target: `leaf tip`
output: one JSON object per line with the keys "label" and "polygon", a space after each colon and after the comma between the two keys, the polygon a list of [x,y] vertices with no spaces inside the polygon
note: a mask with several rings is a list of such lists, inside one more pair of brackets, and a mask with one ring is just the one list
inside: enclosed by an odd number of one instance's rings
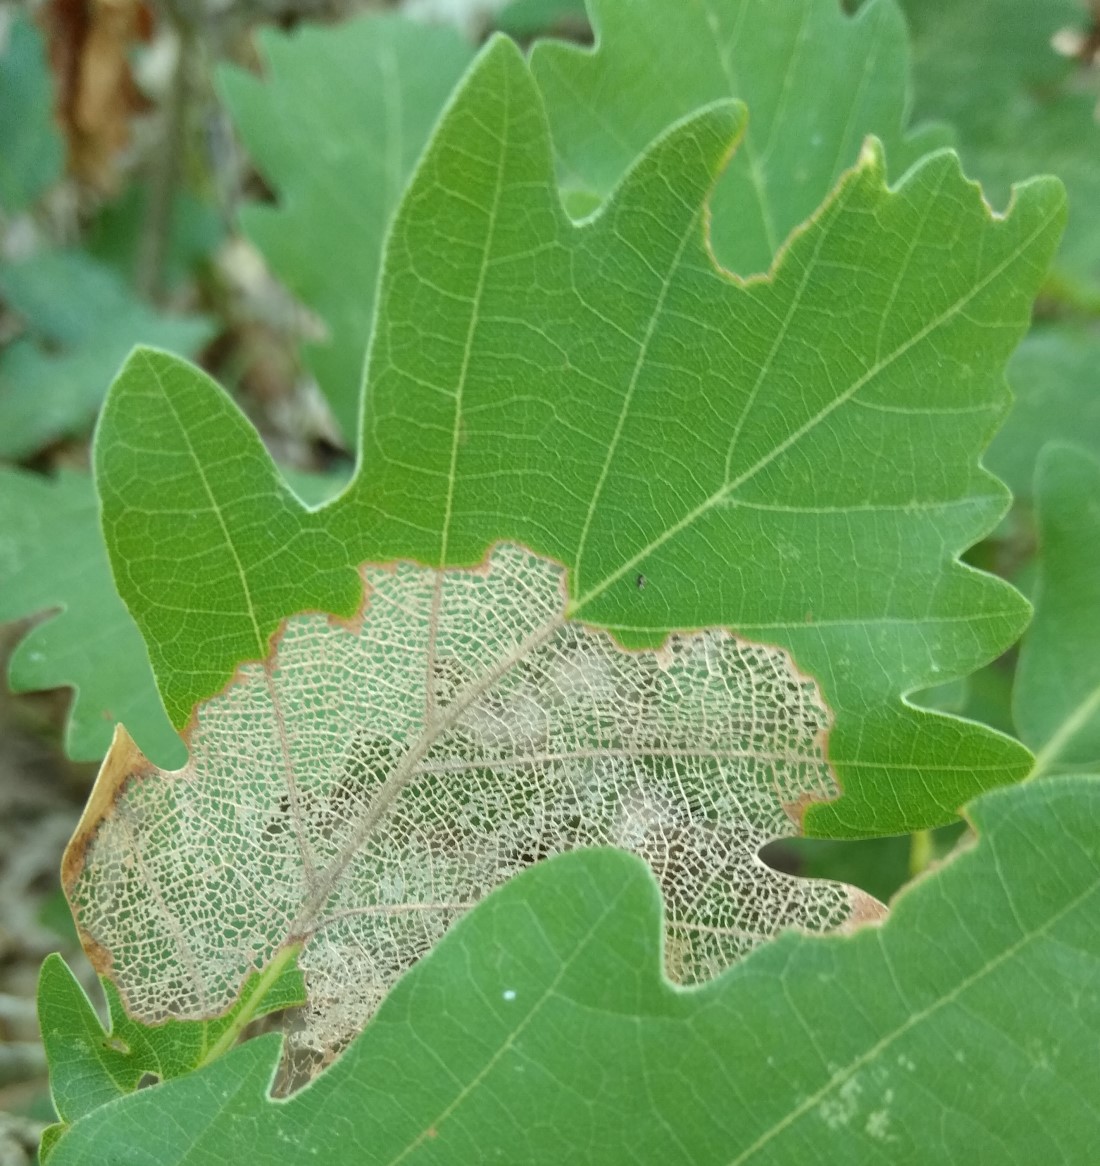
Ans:
{"label": "leaf tip", "polygon": [[37,994],[38,1012],[40,1027],[45,1027],[43,1015],[43,1004],[45,993],[52,984],[58,981],[66,981],[72,978],[72,973],[62,955],[57,951],[47,954],[40,965],[37,983]]}
{"label": "leaf tip", "polygon": [[492,69],[510,73],[521,72],[529,85],[534,86],[534,81],[530,74],[529,67],[520,48],[514,40],[504,32],[496,31],[491,34],[467,72],[463,83],[460,83],[460,90],[467,84],[473,84],[473,80]]}
{"label": "leaf tip", "polygon": [[884,147],[882,142],[877,136],[868,135],[863,142],[857,164],[857,169],[868,172],[868,174],[885,182],[885,174],[886,168]]}

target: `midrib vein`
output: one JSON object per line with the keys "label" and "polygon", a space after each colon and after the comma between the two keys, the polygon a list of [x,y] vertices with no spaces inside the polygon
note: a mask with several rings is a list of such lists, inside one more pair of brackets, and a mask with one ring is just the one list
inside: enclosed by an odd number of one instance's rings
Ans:
{"label": "midrib vein", "polygon": [[461,433],[464,395],[475,336],[478,328],[489,257],[494,240],[501,194],[506,142],[502,137],[497,157],[497,170],[485,237],[464,345],[463,353],[455,390],[455,404],[444,511],[440,540],[439,567],[446,568],[449,548],[449,530],[452,516],[457,473],[457,464]]}
{"label": "midrib vein", "polygon": [[1036,753],[1032,769],[1028,776],[1029,780],[1046,774],[1070,744],[1075,736],[1084,729],[1100,710],[1100,685],[1090,690],[1087,696],[1075,706],[1071,713],[1061,721],[1046,743]]}
{"label": "midrib vein", "polygon": [[[387,779],[343,852],[318,878],[291,929],[292,936],[307,933],[350,862],[404,790],[420,762],[440,736],[452,727],[474,701],[495,684],[504,673],[557,630],[562,621],[560,617],[539,629],[514,651],[440,712],[435,697],[436,646],[441,613],[443,578],[449,551],[449,531],[452,518],[464,394],[485,285],[489,257],[494,240],[502,188],[506,138],[500,136],[496,176],[487,227],[455,391],[455,404],[445,504],[440,539],[439,561],[435,571],[425,658],[425,728]],[[507,125],[507,94],[501,123]]]}
{"label": "midrib vein", "polygon": [[471,706],[498,683],[515,665],[528,657],[554,636],[565,623],[564,614],[558,614],[536,629],[484,674],[464,690],[429,722],[395,767],[371,803],[360,824],[339,855],[318,877],[315,885],[290,929],[289,939],[305,939],[316,925],[316,917],[335,888],[343,873],[417,772],[419,764],[441,737],[457,725]]}
{"label": "midrib vein", "polygon": [[[457,465],[463,418],[464,395],[475,337],[479,324],[489,258],[494,241],[503,183],[504,160],[507,153],[506,128],[499,140],[495,180],[483,245],[455,391],[455,400],[443,519],[440,535],[439,560],[430,616],[426,658],[425,719],[429,725],[435,714],[436,646],[442,585],[442,573],[448,563],[450,526],[452,520],[457,474]],[[508,101],[505,93],[502,125],[508,126]]]}

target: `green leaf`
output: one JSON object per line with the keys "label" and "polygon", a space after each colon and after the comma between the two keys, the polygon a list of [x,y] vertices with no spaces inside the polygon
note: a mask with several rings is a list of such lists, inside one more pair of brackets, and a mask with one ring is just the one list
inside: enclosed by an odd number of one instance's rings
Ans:
{"label": "green leaf", "polygon": [[886,923],[845,936],[813,938],[789,932],[701,989],[675,991],[660,975],[660,902],[653,881],[638,860],[610,850],[568,854],[523,873],[458,923],[436,949],[409,972],[344,1057],[309,1088],[279,1104],[266,1096],[280,1041],[274,1036],[254,1040],[196,1074],[120,1100],[76,1124],[54,1149],[53,1166],[97,1166],[117,1153],[131,1166],[205,1166],[213,1162],[285,1163],[288,1152],[339,1166],[402,1161],[638,1164],[852,1162],[905,1166],[936,1162],[1088,1163],[1100,1138],[1094,1071],[1100,1028],[1100,780],[1059,778],[991,793],[972,808],[979,843],[902,893]]}
{"label": "green leaf", "polygon": [[1017,499],[1030,501],[1038,455],[1049,441],[1073,442],[1100,456],[1100,332],[1094,327],[1060,323],[1038,325],[1027,335],[1011,359],[1008,374],[1015,401],[1003,427],[995,437],[984,459],[986,465],[1009,485]]}
{"label": "green leaf", "polygon": [[276,274],[328,327],[327,342],[309,345],[305,356],[349,443],[356,436],[363,361],[373,317],[373,300],[385,232],[416,160],[449,93],[474,53],[453,29],[424,27],[399,17],[371,15],[328,28],[305,25],[290,35],[264,29],[258,38],[266,75],[262,81],[236,68],[222,71],[219,86],[237,129],[255,163],[279,196],[277,207],[247,206],[241,212],[242,227]]}
{"label": "green leaf", "polygon": [[791,838],[775,844],[765,852],[766,860],[779,869],[790,872],[802,878],[834,878],[865,890],[881,902],[886,902],[911,877],[909,868],[911,836],[899,836],[854,840],[829,840],[813,838]]}
{"label": "green leaf", "polygon": [[[956,123],[993,123],[1001,120],[1004,104],[1019,99],[1022,90],[1043,95],[1060,85],[1073,70],[1073,63],[1058,53],[1052,43],[1060,29],[1082,27],[1086,6],[1078,0],[1048,0],[1039,6],[1024,0],[979,0],[963,9],[949,0],[900,0],[912,35],[914,67],[918,79],[916,105]],[[979,48],[987,55],[976,57],[967,55]]]}
{"label": "green leaf", "polygon": [[553,31],[558,26],[563,24],[583,29],[588,23],[585,0],[511,0],[497,16],[496,27],[514,38],[528,38]]}
{"label": "green leaf", "polygon": [[918,835],[905,835],[855,840],[829,840],[813,838],[791,838],[778,843],[766,853],[769,862],[802,878],[835,880],[858,887],[881,902],[888,902],[917,872],[914,859],[920,857],[920,846],[927,845],[928,862],[945,857],[956,843],[963,828],[959,821],[948,826]]}
{"label": "green leaf", "polygon": [[1014,670],[1003,661],[996,661],[971,675],[967,684],[968,691],[967,702],[962,714],[1007,734],[1015,735],[1015,725],[1011,710],[1011,694]]}
{"label": "green leaf", "polygon": [[66,751],[74,760],[97,761],[106,753],[116,724],[123,721],[145,752],[170,768],[182,763],[187,757],[161,705],[142,638],[115,590],[98,520],[98,505],[90,477],[66,471],[53,480],[22,471],[0,467],[0,621],[22,619],[52,610],[56,613],[34,625],[12,654],[8,682],[18,692],[69,686],[75,691],[66,729]]}
{"label": "green leaf", "polygon": [[802,668],[819,679],[838,719],[829,744],[847,797],[833,807],[815,807],[807,819],[811,831],[852,834],[895,831],[946,819],[978,787],[1022,772],[1015,748],[960,722],[903,708],[893,694],[970,671],[968,652],[997,654],[1022,628],[1024,608],[1003,586],[951,563],[955,554],[990,528],[1005,506],[1004,490],[977,467],[975,459],[1006,403],[1000,366],[1026,324],[1029,300],[1058,232],[1061,195],[1045,182],[1021,188],[1011,217],[995,221],[946,152],[913,169],[894,193],[886,188],[880,156],[872,149],[785,253],[771,277],[741,283],[715,270],[705,249],[702,204],[738,124],[729,107],[716,108],[670,133],[632,171],[602,215],[578,228],[565,219],[554,196],[543,127],[523,73],[506,51],[493,51],[451,109],[395,222],[379,299],[380,329],[370,356],[360,476],[337,508],[372,513],[382,542],[372,554],[451,562],[476,562],[489,536],[514,538],[570,566],[571,616],[605,626],[630,643],[656,643],[668,628],[722,625],[789,648]]}
{"label": "green leaf", "polygon": [[[186,762],[186,752],[165,713],[149,663],[145,643],[115,588],[100,526],[98,501],[90,476],[64,470],[53,480],[24,471],[0,467],[0,622],[47,616],[30,629],[11,655],[8,680],[16,693],[70,686],[74,696],[66,726],[65,752],[76,761],[100,761],[107,752],[117,723],[124,723],[145,754],[169,770]],[[317,501],[332,497],[342,482],[332,476],[291,472],[288,479],[297,495]]]}
{"label": "green leaf", "polygon": [[1021,738],[1037,751],[1035,771],[1040,774],[1100,760],[1100,600],[1100,463],[1086,452],[1067,445],[1052,444],[1040,456],[1036,479],[1040,539],[1039,576],[1034,598],[1036,615],[1022,645],[1013,694],[1013,713]]}
{"label": "green leaf", "polygon": [[1053,43],[1061,30],[1085,31],[1089,23],[1087,5],[1077,0],[972,0],[965,5],[952,0],[901,0],[913,33],[916,108],[920,114],[947,119],[956,127],[965,163],[986,188],[988,196],[999,206],[1007,199],[1010,186],[1020,173],[1056,172],[1066,185],[1071,211],[1055,270],[1070,297],[1083,295],[1095,306],[1100,289],[1100,225],[1095,210],[1100,203],[1100,128],[1094,115],[1097,94],[1087,92],[1087,75],[1075,62],[1059,54]]}
{"label": "green leaf", "polygon": [[104,532],[121,594],[143,631],[166,710],[178,729],[187,723],[198,698],[221,689],[240,661],[263,658],[278,621],[295,610],[317,609],[351,616],[361,596],[357,577],[347,567],[346,550],[285,483],[250,423],[210,378],[166,353],[140,348],[128,361],[112,387],[96,434],[96,483],[102,501]]}
{"label": "green leaf", "polygon": [[811,832],[850,836],[905,831],[947,821],[975,791],[1022,776],[1031,761],[1017,744],[970,724],[907,706],[903,693],[966,674],[1004,650],[1021,631],[1028,608],[1010,587],[958,564],[957,553],[989,531],[1006,508],[1006,491],[977,464],[1007,401],[1002,366],[1026,325],[1031,299],[1059,233],[1064,204],[1056,181],[1020,186],[1010,215],[993,217],[950,153],[935,154],[891,190],[873,145],[768,276],[742,282],[716,269],[705,247],[705,197],[743,122],[728,102],[678,126],[641,159],[602,214],[579,226],[565,218],[555,189],[546,124],[530,75],[510,42],[494,40],[448,110],[401,207],[390,240],[370,361],[360,469],[348,490],[325,509],[309,513],[281,498],[257,437],[199,373],[163,356],[136,356],[111,391],[95,454],[108,540],[119,588],[143,631],[170,717],[182,727],[197,701],[220,689],[243,659],[262,659],[281,617],[308,608],[350,616],[358,599],[354,564],[405,557],[430,565],[478,563],[493,540],[514,540],[569,567],[570,618],[607,628],[631,646],[658,645],[669,629],[718,626],[789,649],[837,714],[829,749],[846,797],[807,815]]}
{"label": "green leaf", "polygon": [[52,116],[53,94],[41,34],[27,14],[16,11],[0,28],[0,211],[13,215],[27,208],[47,188],[60,178],[64,160],[64,146]]}
{"label": "green leaf", "polygon": [[49,1067],[51,1096],[62,1127],[51,1136],[51,1143],[71,1124],[111,1101],[134,1092],[148,1075],[162,1082],[187,1075],[229,1050],[249,1023],[271,1013],[300,1004],[306,996],[301,975],[293,965],[292,952],[282,953],[263,974],[254,974],[244,984],[237,1002],[225,1015],[214,1021],[168,1021],[153,1028],[130,1020],[116,986],[103,976],[100,981],[107,1001],[110,1024],[106,1029],[77,979],[59,954],[50,954],[43,963],[38,984],[38,1015]]}
{"label": "green leaf", "polygon": [[152,310],[135,297],[118,274],[79,251],[44,251],[18,264],[0,265],[0,293],[10,309],[24,318],[30,334],[7,346],[0,357],[0,458],[19,459],[34,454],[52,441],[88,430],[113,375],[137,342],[163,346],[184,354],[195,353],[212,334],[212,325],[203,319],[170,317]]}
{"label": "green leaf", "polygon": [[894,0],[875,0],[854,17],[844,16],[836,0],[707,0],[674,6],[663,0],[590,0],[591,18],[597,33],[597,51],[544,41],[532,51],[531,68],[545,97],[568,206],[580,213],[607,195],[648,143],[677,120],[720,98],[739,98],[749,106],[749,125],[713,196],[711,242],[719,262],[742,275],[767,270],[789,233],[814,213],[845,169],[855,164],[867,134],[881,138],[893,174],[900,174],[928,151],[949,141],[945,131],[934,127],[909,136],[906,131],[908,58],[905,26]]}

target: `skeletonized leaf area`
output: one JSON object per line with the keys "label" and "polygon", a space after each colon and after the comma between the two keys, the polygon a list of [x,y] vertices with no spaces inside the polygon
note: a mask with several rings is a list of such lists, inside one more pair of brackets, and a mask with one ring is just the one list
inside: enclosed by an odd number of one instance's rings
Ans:
{"label": "skeletonized leaf area", "polygon": [[756,858],[762,843],[788,833],[805,802],[836,794],[823,749],[829,718],[818,691],[779,649],[744,643],[721,629],[670,637],[659,651],[626,651],[604,632],[566,621],[564,573],[558,566],[515,546],[500,545],[482,568],[435,570],[406,563],[364,567],[364,607],[353,628],[312,612],[289,619],[265,663],[244,665],[226,690],[199,707],[187,735],[191,761],[179,772],[156,771],[120,733],[66,858],[66,885],[92,960],[117,983],[130,1010],[139,1020],[210,1017],[230,1006],[246,974],[267,964],[280,946],[299,940],[310,1001],[290,1036],[297,1058],[321,1066],[356,1033],[400,974],[429,950],[459,915],[523,867],[546,856],[579,847],[616,845],[645,857],[662,885],[666,906],[666,971],[686,984],[708,978],[784,926],[822,931],[846,923],[861,906],[850,887],[780,876]]}

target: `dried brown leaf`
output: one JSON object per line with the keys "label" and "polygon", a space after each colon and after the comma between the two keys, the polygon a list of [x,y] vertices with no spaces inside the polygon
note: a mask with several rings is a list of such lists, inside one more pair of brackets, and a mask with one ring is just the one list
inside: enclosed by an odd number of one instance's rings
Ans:
{"label": "dried brown leaf", "polygon": [[129,57],[134,44],[149,39],[152,21],[149,7],[140,0],[50,0],[43,17],[48,36],[50,58],[58,89],[57,114],[67,137],[69,171],[99,190],[109,191],[117,184],[116,158],[129,142],[131,117],[149,107],[134,80]]}

